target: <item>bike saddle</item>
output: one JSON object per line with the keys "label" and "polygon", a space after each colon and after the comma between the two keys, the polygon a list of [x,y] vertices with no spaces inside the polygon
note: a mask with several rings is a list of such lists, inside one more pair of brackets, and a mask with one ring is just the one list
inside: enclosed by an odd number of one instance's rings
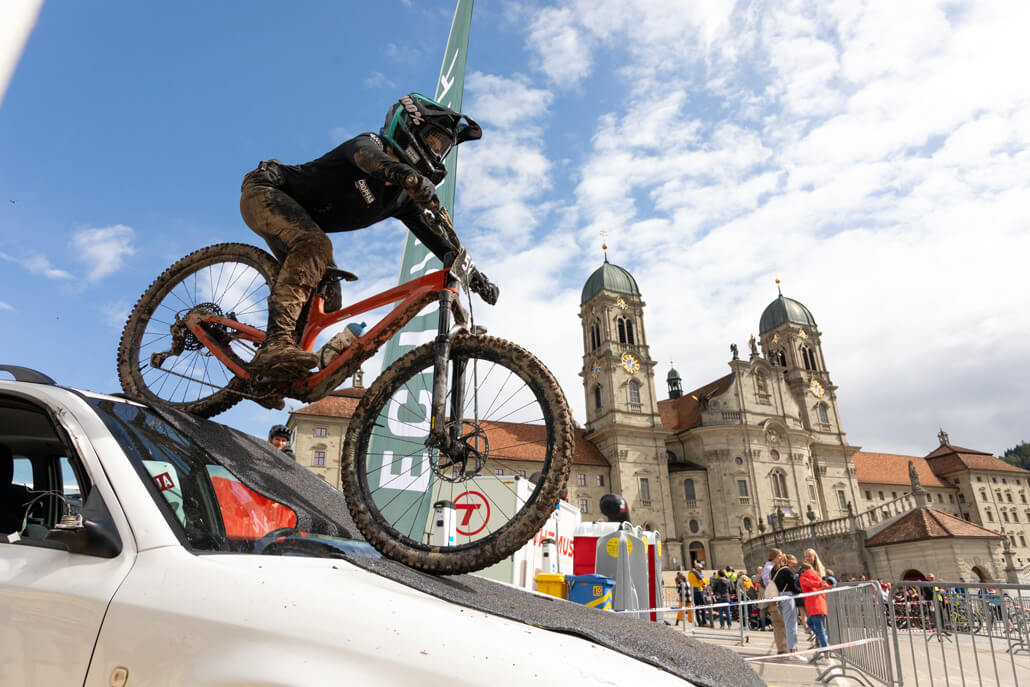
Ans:
{"label": "bike saddle", "polygon": [[324,282],[339,281],[346,281],[350,282],[358,280],[358,276],[351,272],[338,269],[334,267],[328,267],[323,275],[322,280]]}

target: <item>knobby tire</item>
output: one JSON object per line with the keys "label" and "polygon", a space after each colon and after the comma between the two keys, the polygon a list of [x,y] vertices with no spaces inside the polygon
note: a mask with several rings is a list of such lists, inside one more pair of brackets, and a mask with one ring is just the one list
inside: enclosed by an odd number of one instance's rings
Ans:
{"label": "knobby tire", "polygon": [[451,360],[464,358],[492,363],[517,374],[535,396],[543,411],[550,464],[545,467],[530,498],[516,514],[496,531],[479,540],[456,546],[436,546],[413,539],[394,528],[376,508],[366,474],[369,443],[380,416],[390,399],[415,375],[433,367],[436,346],[431,342],[415,348],[390,366],[367,390],[350,421],[341,458],[343,489],[350,512],[361,534],[380,552],[411,567],[438,574],[456,574],[479,570],[502,560],[522,547],[537,533],[553,512],[567,481],[572,461],[574,438],[570,411],[563,392],[551,373],[535,356],[513,343],[498,338],[460,333],[451,339]]}
{"label": "knobby tire", "polygon": [[[222,263],[240,263],[257,271],[269,287],[274,283],[279,270],[279,263],[266,252],[251,245],[235,243],[224,243],[210,246],[191,253],[177,261],[153,281],[134,306],[121,335],[117,358],[118,376],[124,391],[128,396],[165,404],[201,417],[209,418],[231,408],[243,398],[240,393],[246,382],[234,375],[221,388],[213,389],[209,395],[190,400],[176,401],[161,397],[143,377],[140,358],[141,341],[156,310],[173,290],[201,269]],[[215,358],[211,358],[218,366],[223,365]],[[224,369],[227,374],[232,374],[230,370]],[[266,323],[260,322],[262,329]],[[149,359],[144,363],[149,366]]]}

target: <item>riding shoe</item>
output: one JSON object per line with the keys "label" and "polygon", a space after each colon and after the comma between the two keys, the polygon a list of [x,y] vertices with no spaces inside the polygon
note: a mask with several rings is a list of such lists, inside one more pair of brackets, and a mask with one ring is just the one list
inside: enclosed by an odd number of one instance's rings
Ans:
{"label": "riding shoe", "polygon": [[288,337],[274,337],[266,340],[257,352],[250,365],[251,370],[273,378],[290,378],[303,377],[309,370],[317,365],[318,357],[315,353],[301,349]]}

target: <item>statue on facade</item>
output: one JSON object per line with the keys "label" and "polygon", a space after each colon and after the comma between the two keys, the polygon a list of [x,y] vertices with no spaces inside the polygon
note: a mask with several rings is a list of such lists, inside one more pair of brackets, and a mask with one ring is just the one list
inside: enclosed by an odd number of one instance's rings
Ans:
{"label": "statue on facade", "polygon": [[749,338],[750,354],[750,359],[754,360],[759,354],[755,337],[752,333]]}
{"label": "statue on facade", "polygon": [[921,486],[920,478],[919,477],[913,461],[910,460],[908,463],[908,468],[910,480],[913,492],[917,491]]}
{"label": "statue on facade", "polygon": [[941,446],[945,446],[949,445],[949,439],[948,435],[941,427],[938,436]]}
{"label": "statue on facade", "polygon": [[736,343],[731,343],[730,348],[733,360],[739,360],[739,351]]}
{"label": "statue on facade", "polygon": [[846,503],[846,507],[847,513],[849,518],[854,516],[854,510],[851,501],[847,501]]}
{"label": "statue on facade", "polygon": [[784,514],[783,509],[777,509],[776,517],[777,521],[777,525],[780,530],[784,530]]}
{"label": "statue on facade", "polygon": [[813,522],[817,519],[817,515],[812,508],[812,504],[809,504],[806,514],[807,519],[811,522]]}

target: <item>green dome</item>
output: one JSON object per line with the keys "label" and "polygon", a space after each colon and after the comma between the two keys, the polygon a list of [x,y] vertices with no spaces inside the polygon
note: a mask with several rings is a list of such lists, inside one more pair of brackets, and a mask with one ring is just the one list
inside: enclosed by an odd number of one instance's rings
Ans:
{"label": "green dome", "polygon": [[636,281],[630,273],[621,267],[611,264],[606,259],[603,265],[596,270],[587,280],[582,292],[581,305],[585,303],[596,295],[602,290],[607,290],[637,296],[641,296]]}
{"label": "green dome", "polygon": [[798,301],[785,297],[781,294],[778,298],[768,305],[761,315],[759,333],[763,334],[774,329],[787,322],[814,327],[816,323],[810,311]]}
{"label": "green dome", "polygon": [[667,382],[682,381],[682,379],[680,375],[676,369],[672,368],[667,376]]}

